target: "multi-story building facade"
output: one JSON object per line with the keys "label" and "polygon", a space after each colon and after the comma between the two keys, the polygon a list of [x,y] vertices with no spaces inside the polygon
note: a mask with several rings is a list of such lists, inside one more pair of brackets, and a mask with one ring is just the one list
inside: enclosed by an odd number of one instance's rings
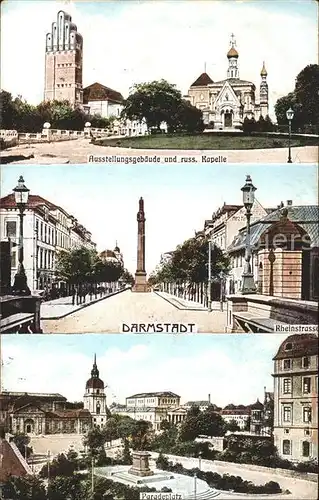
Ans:
{"label": "multi-story building facade", "polygon": [[56,100],[60,101],[67,100],[74,106],[83,104],[83,87],[82,78],[83,56],[83,40],[81,34],[77,32],[77,27],[72,21],[71,16],[64,11],[60,10],[57,15],[56,21],[52,23],[52,27],[50,32],[46,36],[45,67],[45,82],[44,101],[51,101]]}
{"label": "multi-story building facade", "polygon": [[[96,246],[91,237],[91,233],[84,228],[73,216],[67,213],[64,209],[37,195],[29,195],[28,203],[24,213],[24,264],[28,285],[31,290],[43,289],[55,282],[55,261],[57,252],[81,246],[94,250]],[[15,202],[14,195],[12,194],[0,199],[0,234],[1,242],[11,242],[11,284],[17,271],[18,261],[19,221],[19,212]]]}
{"label": "multi-story building facade", "polygon": [[288,336],[280,346],[274,358],[274,443],[277,448],[280,457],[295,462],[309,461],[318,457],[318,336],[314,334],[296,334]]}
{"label": "multi-story building facade", "polygon": [[241,430],[246,429],[250,418],[250,408],[244,405],[240,405],[228,404],[220,411],[220,414],[226,423],[235,422]]}
{"label": "multi-story building facade", "polygon": [[[151,392],[149,393],[139,393],[126,398],[126,403],[125,407],[122,405],[113,406],[110,412],[128,416],[136,420],[144,420],[150,422],[154,430],[156,431],[160,430],[161,421],[168,420],[168,414],[174,410],[178,409],[180,406],[180,396],[171,392]],[[186,414],[185,410],[182,415]]]}
{"label": "multi-story building facade", "polygon": [[186,97],[190,103],[200,109],[203,113],[204,123],[219,130],[241,128],[245,118],[255,118],[257,121],[261,115],[264,119],[268,114],[268,95],[267,72],[264,62],[260,74],[261,78],[259,96],[259,103],[257,103],[256,94],[256,88],[254,83],[239,78],[239,71],[238,62],[239,54],[236,48],[236,44],[233,35],[231,41],[231,46],[227,54],[228,62],[227,78],[219,81],[214,81],[206,72],[202,73],[190,87]]}

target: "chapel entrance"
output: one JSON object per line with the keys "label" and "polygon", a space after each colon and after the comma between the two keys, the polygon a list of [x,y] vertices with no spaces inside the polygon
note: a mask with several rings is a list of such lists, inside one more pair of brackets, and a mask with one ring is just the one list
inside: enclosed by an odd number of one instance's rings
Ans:
{"label": "chapel entrance", "polygon": [[225,128],[231,128],[232,126],[232,113],[230,112],[226,112],[224,116],[224,124]]}

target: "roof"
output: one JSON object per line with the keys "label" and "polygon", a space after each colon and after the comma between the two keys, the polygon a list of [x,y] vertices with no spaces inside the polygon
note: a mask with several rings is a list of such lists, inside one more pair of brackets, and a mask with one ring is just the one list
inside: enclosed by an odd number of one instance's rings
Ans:
{"label": "roof", "polygon": [[228,58],[233,57],[239,58],[238,57],[239,55],[237,50],[233,47],[231,47],[228,52],[227,55]]}
{"label": "roof", "polygon": [[[282,207],[272,212],[255,222],[251,223],[251,246],[257,245],[262,234],[274,224],[274,223],[279,222],[286,216],[289,221],[298,225],[308,234],[311,243],[311,247],[315,247],[319,246],[319,227],[318,223],[319,217],[319,207],[315,205],[310,205],[308,206],[290,206]],[[226,251],[230,252],[239,250],[245,247],[246,229],[244,226],[236,235],[232,243]]]}
{"label": "roof", "polygon": [[[40,205],[44,205],[48,206],[51,210],[56,210],[54,209],[60,208],[44,198],[40,196],[36,195],[29,194],[27,206],[27,208],[35,208],[39,206]],[[0,199],[1,208],[17,208],[14,195],[13,193],[10,194]]]}
{"label": "roof", "polygon": [[263,62],[263,66],[260,74],[262,75],[260,76],[267,76],[267,74],[268,74],[265,66],[265,62]]}
{"label": "roof", "polygon": [[35,404],[41,405],[41,401],[50,402],[62,402],[64,403],[68,400],[60,394],[48,394],[34,393],[12,392],[2,392],[0,395],[0,409],[7,409],[9,405],[12,405],[15,410],[23,407],[29,404]]}
{"label": "roof", "polygon": [[305,356],[318,355],[318,336],[314,334],[294,334],[286,338],[284,342],[282,342],[276,354],[273,359],[274,360],[289,358],[297,358]]}
{"label": "roof", "polygon": [[206,86],[209,84],[214,83],[210,76],[205,72],[199,76],[191,86],[191,87],[200,86]]}
{"label": "roof", "polygon": [[257,400],[254,404],[250,405],[250,408],[253,409],[261,410],[265,407],[264,406],[259,400],[258,398]]}
{"label": "roof", "polygon": [[183,406],[200,406],[211,405],[210,401],[206,400],[200,400],[198,401],[190,401],[184,404],[186,405]]}
{"label": "roof", "polygon": [[117,91],[103,85],[97,82],[96,82],[83,89],[83,103],[86,104],[90,101],[111,101],[119,104],[123,103],[124,99],[121,93]]}
{"label": "roof", "polygon": [[96,377],[91,377],[86,383],[86,388],[100,389],[104,389],[104,383],[100,378]]}
{"label": "roof", "polygon": [[220,86],[227,82],[232,86],[251,85],[255,88],[255,86],[253,82],[248,81],[239,79],[240,78],[227,78],[225,79],[220,81],[214,82],[212,86]]}
{"label": "roof", "polygon": [[21,477],[32,473],[27,463],[23,457],[14,443],[8,441],[4,438],[0,436],[0,455],[1,459],[0,476],[0,483],[5,483],[10,476]]}
{"label": "roof", "polygon": [[180,398],[180,396],[174,393],[170,392],[164,392],[154,392],[144,393],[140,393],[127,397],[126,399],[136,398],[159,397],[169,397]]}

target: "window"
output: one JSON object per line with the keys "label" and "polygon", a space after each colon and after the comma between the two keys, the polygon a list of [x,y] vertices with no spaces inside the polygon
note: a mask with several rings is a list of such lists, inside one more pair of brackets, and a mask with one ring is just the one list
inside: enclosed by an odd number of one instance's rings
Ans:
{"label": "window", "polygon": [[303,441],[302,446],[302,456],[305,457],[309,457],[310,455],[310,443],[307,441]]}
{"label": "window", "polygon": [[307,436],[311,435],[310,434],[310,430],[309,429],[305,429],[304,431],[304,435]]}
{"label": "window", "polygon": [[309,357],[306,357],[302,358],[302,367],[305,368],[309,368],[310,364],[310,359]]}
{"label": "window", "polygon": [[308,423],[311,422],[311,408],[309,407],[304,407],[303,410],[303,421],[304,423]]}
{"label": "window", "polygon": [[309,377],[304,377],[303,380],[303,393],[305,394],[309,394],[311,391],[311,378]]}
{"label": "window", "polygon": [[284,429],[284,433],[287,434],[289,434],[290,430],[291,429]]}
{"label": "window", "polygon": [[289,359],[284,359],[283,366],[284,370],[292,369],[291,368],[291,360]]}
{"label": "window", "polygon": [[289,440],[283,440],[283,455],[291,455],[291,441]]}
{"label": "window", "polygon": [[291,422],[291,406],[284,406],[283,411],[283,418],[284,422]]}
{"label": "window", "polygon": [[285,347],[285,351],[293,350],[292,349],[292,344],[293,343],[290,342],[286,343]]}
{"label": "window", "polygon": [[286,394],[290,394],[291,392],[291,379],[289,378],[285,378],[283,381],[283,393]]}
{"label": "window", "polygon": [[6,224],[6,234],[7,238],[14,238],[16,237],[17,227],[17,222],[15,221],[7,221]]}

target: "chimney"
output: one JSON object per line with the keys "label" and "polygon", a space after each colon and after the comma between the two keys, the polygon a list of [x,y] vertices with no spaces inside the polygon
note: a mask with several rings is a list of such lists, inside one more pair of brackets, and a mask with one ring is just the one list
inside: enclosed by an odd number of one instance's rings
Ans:
{"label": "chimney", "polygon": [[287,206],[292,206],[293,202],[292,200],[287,200]]}
{"label": "chimney", "polygon": [[208,394],[208,401],[210,405],[211,403],[211,394]]}

